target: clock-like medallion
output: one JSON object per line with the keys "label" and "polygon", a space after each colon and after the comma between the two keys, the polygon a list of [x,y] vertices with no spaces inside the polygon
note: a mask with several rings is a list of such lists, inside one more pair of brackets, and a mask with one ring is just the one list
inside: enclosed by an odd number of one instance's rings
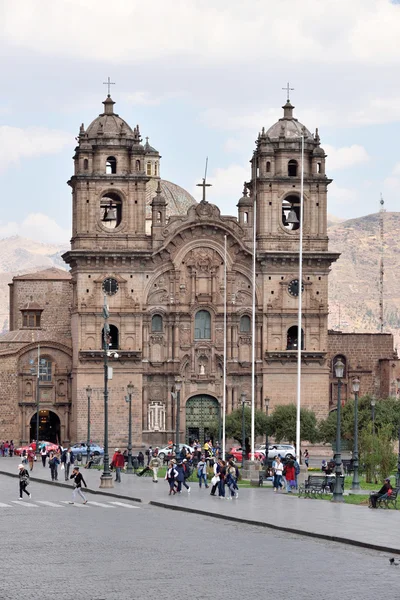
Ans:
{"label": "clock-like medallion", "polygon": [[[289,282],[288,287],[288,291],[290,295],[294,297],[298,297],[299,293],[299,281],[298,279],[294,279]],[[304,289],[304,285],[302,282],[301,290],[303,293]]]}
{"label": "clock-like medallion", "polygon": [[116,294],[119,288],[118,282],[115,278],[109,277],[104,280],[102,286],[104,293],[110,296]]}

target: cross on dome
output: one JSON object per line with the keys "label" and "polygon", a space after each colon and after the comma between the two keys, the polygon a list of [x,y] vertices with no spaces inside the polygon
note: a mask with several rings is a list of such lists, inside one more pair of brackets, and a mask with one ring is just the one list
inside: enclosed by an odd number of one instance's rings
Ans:
{"label": "cross on dome", "polygon": [[111,85],[115,85],[115,82],[111,82],[110,78],[109,76],[107,82],[103,82],[103,85],[107,85],[108,87],[108,97],[110,97],[110,87]]}
{"label": "cross on dome", "polygon": [[294,91],[294,88],[291,88],[289,82],[288,82],[286,87],[282,88],[282,90],[286,90],[287,94],[287,102],[290,102],[290,91]]}

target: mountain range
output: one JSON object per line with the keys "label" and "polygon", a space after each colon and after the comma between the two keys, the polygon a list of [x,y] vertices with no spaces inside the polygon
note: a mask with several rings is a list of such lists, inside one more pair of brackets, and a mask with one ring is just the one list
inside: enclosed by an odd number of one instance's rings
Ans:
{"label": "mountain range", "polygon": [[[383,331],[393,333],[396,347],[400,347],[400,279],[396,278],[400,271],[400,242],[398,236],[400,228],[400,212],[383,212],[343,221],[333,217],[328,217],[329,250],[342,253],[339,260],[333,264],[329,280],[329,328],[346,332],[380,332],[379,284],[381,255],[384,260],[384,318]],[[17,236],[0,240],[0,330],[7,331],[9,302],[8,285],[14,275],[31,272],[51,267],[66,268],[61,256],[70,246],[45,244]],[[383,224],[383,246],[381,242],[380,229],[381,219]]]}

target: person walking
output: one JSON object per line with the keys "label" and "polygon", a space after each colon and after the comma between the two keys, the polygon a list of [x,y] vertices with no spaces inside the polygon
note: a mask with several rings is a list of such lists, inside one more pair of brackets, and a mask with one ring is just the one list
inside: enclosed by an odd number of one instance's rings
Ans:
{"label": "person walking", "polygon": [[26,489],[29,484],[29,473],[25,468],[23,464],[19,464],[18,466],[19,472],[19,499],[22,500],[23,498],[23,493],[27,494],[30,500],[31,495]]}
{"label": "person walking", "polygon": [[116,472],[116,476],[115,481],[121,483],[121,471],[124,467],[125,464],[124,457],[119,448],[117,448],[114,455],[113,460],[114,467]]}
{"label": "person walking", "polygon": [[40,453],[43,467],[45,467],[46,466],[47,452],[46,446],[44,444],[41,446]]}
{"label": "person walking", "polygon": [[227,469],[226,484],[228,487],[231,494],[230,498],[228,495],[227,499],[237,498],[238,496],[238,487],[236,481],[236,469],[234,464],[232,460],[228,461]]}
{"label": "person walking", "polygon": [[182,493],[182,484],[187,490],[189,494],[191,490],[190,487],[186,482],[185,477],[185,468],[183,462],[179,462],[176,467],[176,471],[178,472],[177,479],[177,491],[178,493]]}
{"label": "person walking", "polygon": [[214,497],[219,483],[219,478],[220,464],[221,460],[220,460],[216,463],[214,463],[213,468],[214,475],[211,481],[212,485],[211,493],[209,494]]}
{"label": "person walking", "polygon": [[222,459],[218,462],[220,463],[219,476],[218,490],[218,494],[220,498],[225,498],[225,490],[226,468],[226,462]]}
{"label": "person walking", "polygon": [[147,466],[149,466],[149,465],[153,451],[152,453],[152,446],[149,446],[148,450],[146,450],[147,462]]}
{"label": "person walking", "polygon": [[165,478],[168,482],[170,490],[169,489],[169,494],[170,496],[173,492],[174,496],[176,494],[175,485],[176,478],[178,477],[178,471],[176,470],[174,461],[171,461],[168,468],[166,473]]}
{"label": "person walking", "polygon": [[58,457],[55,453],[51,453],[49,459],[49,465],[51,473],[51,477],[52,481],[58,481],[58,466],[60,463],[60,461]]}
{"label": "person walking", "polygon": [[296,478],[294,462],[293,457],[289,456],[285,466],[284,465],[283,474],[285,476],[286,482],[286,487],[287,493],[291,493],[293,488],[297,487],[296,486]]}
{"label": "person walking", "polygon": [[63,450],[61,457],[61,467],[64,471],[65,479],[66,482],[69,478],[69,475],[71,463],[72,461],[73,463],[73,459],[70,446],[68,448]]}
{"label": "person walking", "polygon": [[273,464],[274,477],[273,480],[273,486],[274,492],[278,491],[278,488],[281,489],[283,488],[282,481],[283,468],[283,464],[279,456],[275,456],[275,458]]}
{"label": "person walking", "polygon": [[34,470],[33,469],[35,457],[35,454],[32,448],[33,447],[29,447],[28,452],[28,460],[30,471]]}
{"label": "person walking", "polygon": [[199,487],[201,490],[202,486],[202,482],[204,482],[205,488],[209,487],[207,480],[207,464],[205,460],[205,457],[202,456],[200,460],[197,464],[197,476],[199,479]]}
{"label": "person walking", "polygon": [[87,500],[82,490],[82,482],[86,488],[87,485],[82,475],[79,470],[78,466],[74,467],[74,468],[70,478],[74,480],[74,487],[72,495],[72,501],[69,502],[69,504],[74,504],[77,493],[83,500],[83,504],[87,504]]}
{"label": "person walking", "polygon": [[14,443],[12,439],[10,442],[9,451],[10,458],[11,457],[13,457],[15,446],[14,448]]}
{"label": "person walking", "polygon": [[158,470],[161,466],[161,460],[158,455],[158,448],[155,448],[149,464],[149,468],[152,470],[153,474],[153,481],[154,483],[158,483]]}
{"label": "person walking", "polygon": [[307,468],[308,470],[309,464],[309,454],[308,449],[305,449],[304,452],[304,461]]}

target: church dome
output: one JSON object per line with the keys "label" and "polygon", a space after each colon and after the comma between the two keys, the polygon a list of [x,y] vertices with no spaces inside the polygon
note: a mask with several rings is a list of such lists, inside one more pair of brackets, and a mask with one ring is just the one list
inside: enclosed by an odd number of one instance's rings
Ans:
{"label": "church dome", "polygon": [[158,186],[158,182],[160,182],[161,194],[164,197],[167,204],[166,211],[167,218],[171,216],[185,216],[190,206],[197,204],[196,200],[191,195],[191,194],[181,187],[171,182],[162,179],[152,178],[146,183],[146,219],[152,219],[152,209],[150,205],[154,197],[155,197]]}
{"label": "church dome", "polygon": [[104,138],[114,138],[122,135],[126,138],[135,138],[134,132],[125,120],[123,119],[117,114],[113,112],[114,102],[109,95],[103,103],[105,108],[103,113],[102,113],[95,119],[92,122],[87,128],[86,133],[88,138],[96,138],[100,136]]}
{"label": "church dome", "polygon": [[302,135],[305,138],[311,138],[313,137],[309,130],[293,116],[293,112],[294,106],[289,101],[282,107],[284,110],[284,116],[268,129],[265,135],[271,139],[285,138],[289,140],[294,140],[299,139]]}

